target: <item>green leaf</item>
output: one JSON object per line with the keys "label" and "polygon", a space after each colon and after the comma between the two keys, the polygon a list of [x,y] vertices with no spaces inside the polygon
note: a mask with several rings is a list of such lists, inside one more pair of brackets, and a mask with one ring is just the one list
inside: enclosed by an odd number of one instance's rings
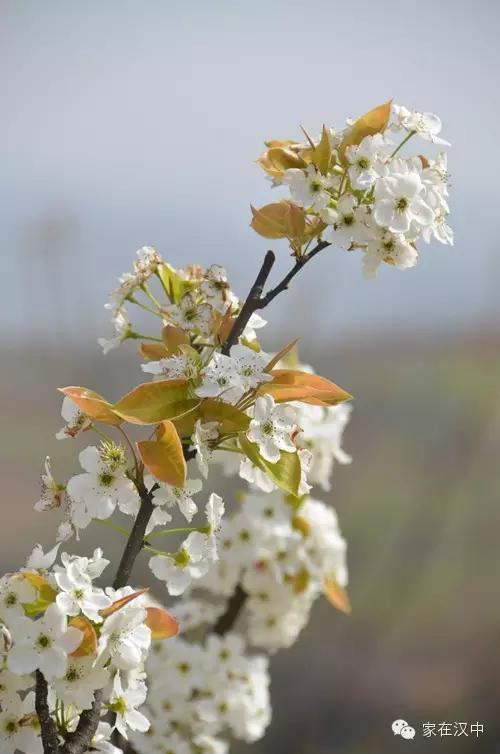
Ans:
{"label": "green leaf", "polygon": [[221,423],[220,434],[224,434],[242,431],[248,429],[250,419],[245,413],[234,406],[215,399],[205,399],[201,405],[200,410],[200,416],[206,422],[216,421]]}
{"label": "green leaf", "polygon": [[339,147],[339,155],[343,164],[346,164],[345,152],[348,147],[359,145],[364,138],[385,131],[390,117],[392,100],[390,100],[374,108],[356,120],[344,137]]}
{"label": "green leaf", "polygon": [[260,456],[258,445],[250,442],[244,433],[240,433],[239,438],[239,443],[241,448],[245,454],[253,464],[262,470],[283,490],[295,496],[297,495],[301,477],[301,468],[298,454],[282,451],[280,459],[277,463],[271,464]]}
{"label": "green leaf", "polygon": [[332,155],[331,143],[328,131],[325,125],[323,125],[321,140],[314,148],[312,155],[312,161],[317,168],[323,175],[327,174],[329,169]]}
{"label": "green leaf", "polygon": [[166,292],[172,303],[177,304],[185,294],[194,288],[196,283],[192,281],[185,280],[179,276],[175,269],[165,263],[163,263],[158,266],[158,273]]}
{"label": "green leaf", "polygon": [[187,380],[162,380],[140,384],[129,393],[122,397],[113,407],[114,412],[131,423],[143,425],[153,424],[180,416],[195,407],[201,401],[197,398],[188,398],[189,386]]}
{"label": "green leaf", "polygon": [[160,427],[158,441],[143,441],[136,443],[141,458],[144,464],[155,477],[161,481],[176,487],[182,487],[186,480],[186,463],[181,442],[175,427],[171,421],[164,421]]}

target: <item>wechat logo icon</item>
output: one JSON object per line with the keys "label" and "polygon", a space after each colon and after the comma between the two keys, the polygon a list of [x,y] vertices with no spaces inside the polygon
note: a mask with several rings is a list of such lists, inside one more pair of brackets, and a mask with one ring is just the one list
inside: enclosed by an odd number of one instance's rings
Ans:
{"label": "wechat logo icon", "polygon": [[392,722],[392,731],[395,736],[400,736],[406,740],[411,740],[415,738],[416,730],[408,724],[405,720],[399,719]]}

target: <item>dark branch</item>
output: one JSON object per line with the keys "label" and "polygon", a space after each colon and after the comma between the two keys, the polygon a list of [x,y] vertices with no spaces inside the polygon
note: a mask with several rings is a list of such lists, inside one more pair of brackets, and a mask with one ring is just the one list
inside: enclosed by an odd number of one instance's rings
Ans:
{"label": "dark branch", "polygon": [[288,289],[289,284],[305,265],[311,259],[322,250],[331,245],[325,241],[321,241],[307,255],[297,258],[294,266],[278,285],[260,299],[260,303],[258,308],[264,308],[269,304],[282,292]]}
{"label": "dark branch", "polygon": [[152,501],[152,490],[148,492],[142,481],[138,485],[138,489],[141,499],[141,505],[133,527],[126,544],[113,584],[113,588],[119,589],[127,585],[134,564],[137,557],[144,545],[146,529],[154,509]]}
{"label": "dark branch", "polygon": [[38,669],[36,675],[35,709],[40,723],[43,748],[45,754],[59,754],[60,750],[59,745],[59,737],[55,723],[51,715],[48,703],[48,686],[44,676]]}
{"label": "dark branch", "polygon": [[222,636],[229,632],[233,627],[246,601],[247,596],[240,585],[238,584],[228,602],[225,612],[218,618],[212,629],[212,633]]}
{"label": "dark branch", "polygon": [[273,251],[268,251],[265,256],[264,261],[255,281],[251,288],[247,298],[244,303],[240,312],[222,349],[222,353],[227,355],[231,347],[236,344],[239,338],[243,332],[251,316],[260,306],[261,298],[264,286],[270,273],[275,261],[275,255]]}
{"label": "dark branch", "polygon": [[[279,284],[263,295],[263,288],[268,278],[276,257],[272,251],[268,251],[258,275],[239,314],[222,351],[224,354],[228,354],[230,349],[238,340],[253,313],[257,310],[265,308],[281,293],[288,289],[290,283],[310,259],[331,244],[325,241],[320,241],[310,252],[301,257],[297,257],[294,265]],[[227,604],[225,612],[219,617],[212,629],[212,633],[223,635],[232,630],[241,611],[245,604],[247,596],[240,584],[236,588]]]}

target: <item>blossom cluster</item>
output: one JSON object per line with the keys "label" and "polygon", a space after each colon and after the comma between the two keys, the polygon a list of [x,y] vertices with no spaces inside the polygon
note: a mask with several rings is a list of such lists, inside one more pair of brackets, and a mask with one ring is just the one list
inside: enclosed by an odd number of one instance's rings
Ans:
{"label": "blossom cluster", "polygon": [[[56,537],[58,543],[80,536],[93,521],[127,533],[115,516],[136,519],[145,494],[152,505],[144,541],[152,573],[179,602],[170,610],[179,622],[183,637],[158,645],[147,661],[151,635],[147,597],[129,587],[116,591],[94,587],[91,580],[101,575],[105,562],[99,552],[91,561],[62,554],[62,566],[52,565],[58,545],[39,566],[53,603],[37,613],[35,625],[44,626],[54,613],[81,643],[89,633],[97,639],[91,651],[73,658],[74,646],[61,655],[57,677],[47,663],[28,668],[41,670],[50,686],[53,713],[62,732],[74,727],[80,711],[89,707],[99,688],[107,698],[103,709],[115,712],[115,727],[124,737],[132,729],[136,751],[224,752],[228,735],[251,742],[263,734],[271,716],[266,658],[247,654],[246,643],[271,651],[291,645],[306,622],[314,599],[334,588],[346,599],[345,545],[333,509],[308,496],[314,483],[328,491],[334,461],[350,462],[340,443],[350,413],[346,391],[291,360],[291,345],[274,356],[263,351],[256,333],[267,323],[254,314],[236,343],[225,349],[225,341],[242,305],[229,287],[225,271],[221,267],[172,269],[152,249],[140,249],[133,274],[122,276],[119,289],[112,294],[112,321],[130,320],[126,306],[142,304],[141,294],[161,323],[161,338],[141,336],[142,372],[150,378],[114,404],[85,388],[65,388],[62,410],[65,425],[57,434],[58,439],[83,438],[100,423],[121,430],[118,440],[99,428],[100,443],[85,446],[78,454],[81,470],[64,483],[55,479],[47,458],[37,510],[63,513]],[[246,635],[211,636],[208,628],[225,609],[221,601],[237,588],[245,590]],[[205,491],[213,466],[240,478],[249,490],[229,513],[220,495]],[[124,428],[125,423],[156,426],[152,437],[133,445]],[[25,672],[15,661],[23,646],[17,638],[9,654],[9,672]],[[149,287],[154,274],[168,300],[162,303]],[[122,660],[119,637],[123,627],[129,659]],[[192,640],[200,626],[205,626],[206,640]],[[191,595],[202,588],[212,602]],[[139,339],[129,323],[126,338]],[[67,673],[79,679],[68,689]],[[163,549],[166,538],[175,548]],[[146,704],[146,677],[150,693]]]}
{"label": "blossom cluster", "polygon": [[[60,564],[56,563],[59,544],[46,554],[38,544],[26,562],[26,567],[15,573],[4,576],[0,582],[0,750],[8,754],[20,751],[31,754],[42,751],[39,723],[35,711],[35,672],[41,673],[49,686],[48,704],[61,736],[75,730],[82,712],[91,708],[97,691],[103,695],[102,715],[109,711],[114,713],[114,726],[125,737],[129,731],[147,731],[150,723],[138,709],[147,697],[145,662],[151,644],[152,628],[158,633],[158,617],[163,616],[163,636],[172,635],[177,632],[177,622],[158,607],[151,608],[143,594],[128,587],[118,590],[108,587],[102,589],[94,584],[109,563],[98,548],[91,558],[60,554]],[[110,742],[111,726],[102,720],[92,743],[93,749],[108,754],[116,754],[117,750]]]}
{"label": "blossom cluster", "polygon": [[[182,636],[163,644],[155,644],[147,666],[150,688],[147,705],[147,715],[152,723],[147,736],[132,735],[131,740],[136,750],[141,754],[172,752],[176,754],[224,754],[229,750],[228,736],[251,743],[262,736],[271,718],[269,691],[268,661],[266,657],[247,653],[244,639],[236,633],[230,633],[223,637],[209,636],[203,643],[195,643]],[[188,624],[190,631],[204,624],[207,614],[199,605],[190,603],[191,618]]]}
{"label": "blossom cluster", "polygon": [[[348,613],[346,546],[334,508],[317,498],[316,487],[329,492],[335,463],[346,464],[352,460],[342,447],[343,432],[350,417],[349,393],[299,362],[294,340],[275,354],[264,351],[259,336],[266,322],[258,313],[317,252],[332,244],[363,251],[368,274],[383,261],[402,268],[415,264],[417,239],[449,242],[446,157],[404,157],[402,148],[414,134],[441,145],[439,119],[386,103],[337,133],[324,127],[320,140],[273,142],[259,161],[276,185],[289,187],[291,198],[253,211],[253,228],[268,238],[289,238],[296,265],[282,283],[264,297],[260,287],[244,302],[232,292],[225,269],[220,266],[173,268],[151,246],[139,249],[131,272],[123,274],[107,305],[115,335],[98,340],[105,354],[129,340],[138,344],[143,381],[113,403],[87,387],[62,387],[64,424],[56,438],[77,443],[79,468],[64,483],[53,475],[50,459],[46,459],[37,511],[59,513],[55,547],[46,553],[37,545],[24,568],[0,580],[0,750],[8,754],[41,752],[40,683],[46,684],[48,713],[43,719],[64,745],[90,709],[98,715],[87,750],[121,754],[121,737],[129,737],[127,753],[225,754],[231,737],[251,743],[262,736],[271,718],[267,654],[292,645],[306,624],[313,604],[323,594],[334,607]],[[128,539],[114,586],[96,586],[108,563],[100,549],[87,558],[58,552],[96,523]],[[144,552],[160,599],[127,584],[134,559]],[[243,486],[229,505],[213,488],[222,472]],[[152,334],[139,333],[131,316],[132,307],[149,314],[156,327]],[[403,137],[398,145],[391,140],[399,131]]]}
{"label": "blossom cluster", "polygon": [[374,109],[341,131],[324,126],[321,137],[315,140],[308,136],[305,143],[290,141],[271,141],[259,161],[275,186],[287,186],[291,199],[254,210],[253,227],[262,235],[273,238],[288,236],[292,247],[299,256],[305,252],[313,239],[326,242],[342,249],[362,251],[365,276],[373,277],[381,263],[385,262],[401,269],[413,267],[418,261],[418,240],[429,243],[434,239],[446,245],[453,245],[453,233],[446,220],[449,214],[447,156],[445,151],[423,155],[420,150],[415,154],[406,155],[403,148],[413,136],[439,147],[450,146],[441,136],[441,122],[437,115],[412,111],[405,107],[388,102]]}

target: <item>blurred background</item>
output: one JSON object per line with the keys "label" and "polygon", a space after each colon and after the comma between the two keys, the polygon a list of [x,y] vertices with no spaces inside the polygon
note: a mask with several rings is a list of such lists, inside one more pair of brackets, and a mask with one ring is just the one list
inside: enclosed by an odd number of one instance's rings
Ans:
{"label": "blurred background", "polygon": [[[137,247],[154,244],[173,265],[219,262],[227,267],[234,289],[243,296],[267,246],[249,227],[249,205],[272,201],[269,186],[254,163],[265,139],[297,137],[300,123],[316,134],[323,122],[336,126],[390,97],[410,107],[438,112],[444,123],[443,136],[451,141],[452,222],[456,235],[456,247],[425,246],[416,269],[400,272],[386,267],[375,281],[362,280],[359,257],[327,249],[266,313],[272,324],[264,344],[271,350],[300,335],[302,357],[355,395],[355,411],[344,442],[355,463],[337,470],[331,495],[348,542],[353,615],[348,619],[320,603],[296,647],[273,658],[273,721],[268,737],[251,748],[257,754],[379,754],[407,750],[497,754],[500,742],[498,563],[500,414],[500,270],[496,206],[492,199],[499,173],[498,8],[485,0],[422,1],[410,8],[392,0],[355,3],[285,0],[156,2],[0,0],[1,121],[0,229],[2,262],[0,399],[2,412],[0,570],[19,568],[34,541],[52,542],[54,519],[33,514],[43,458],[50,453],[55,473],[62,478],[76,472],[75,445],[54,440],[60,422],[57,385],[82,384],[114,398],[134,385],[141,374],[131,349],[101,357],[96,338],[111,333],[103,305],[119,274],[129,268]],[[480,721],[486,727],[482,738],[421,738],[422,722]],[[419,732],[413,743],[393,738],[389,726],[396,717],[408,720]],[[277,277],[289,265],[286,248],[278,243]],[[106,548],[115,553],[120,543],[105,532]],[[91,530],[90,539],[103,545],[103,532]]]}

